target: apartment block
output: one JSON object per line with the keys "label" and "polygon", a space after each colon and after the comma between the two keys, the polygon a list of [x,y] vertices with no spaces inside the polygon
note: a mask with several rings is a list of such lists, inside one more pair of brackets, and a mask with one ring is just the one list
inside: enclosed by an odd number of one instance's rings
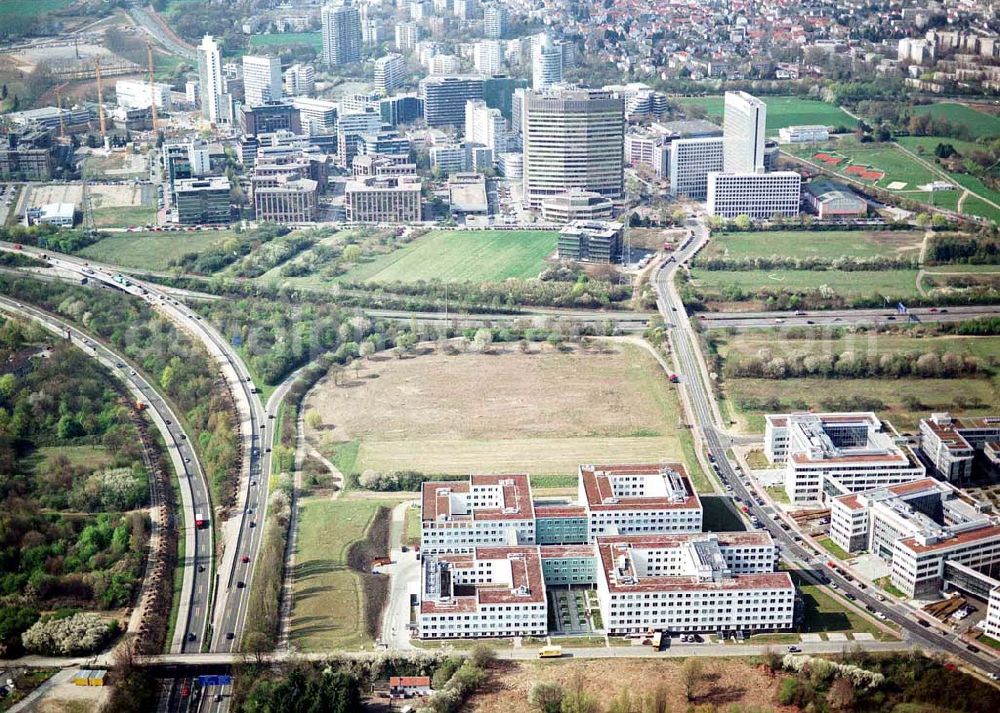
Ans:
{"label": "apartment block", "polygon": [[384,96],[388,96],[394,93],[396,89],[402,87],[405,76],[406,66],[403,56],[397,53],[389,53],[374,62],[374,81],[377,91]]}
{"label": "apartment block", "polygon": [[923,477],[926,471],[908,446],[898,442],[895,432],[872,412],[850,413],[799,413],[765,416],[765,455],[774,465],[785,465],[784,488],[791,502],[796,505],[822,503],[833,497],[911,481]]}
{"label": "apartment block", "polygon": [[462,126],[465,118],[465,105],[468,100],[483,100],[483,78],[476,76],[432,76],[424,78],[419,83],[419,91],[424,104],[424,118],[429,127],[447,126]]}

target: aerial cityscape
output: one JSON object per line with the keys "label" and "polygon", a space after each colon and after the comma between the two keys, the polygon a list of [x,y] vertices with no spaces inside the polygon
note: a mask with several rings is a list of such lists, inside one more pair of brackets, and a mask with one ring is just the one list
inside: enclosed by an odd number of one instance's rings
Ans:
{"label": "aerial cityscape", "polygon": [[978,1],[784,2],[517,0],[0,0],[0,713],[246,712],[577,713],[997,713],[1000,709],[1000,7]]}

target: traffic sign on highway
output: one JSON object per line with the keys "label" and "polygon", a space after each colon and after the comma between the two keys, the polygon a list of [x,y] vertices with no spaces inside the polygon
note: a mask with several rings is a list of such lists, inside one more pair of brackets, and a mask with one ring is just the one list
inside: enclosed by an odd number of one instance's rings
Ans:
{"label": "traffic sign on highway", "polygon": [[232,677],[228,675],[202,675],[197,678],[197,683],[201,686],[205,687],[212,686],[227,686],[232,684]]}

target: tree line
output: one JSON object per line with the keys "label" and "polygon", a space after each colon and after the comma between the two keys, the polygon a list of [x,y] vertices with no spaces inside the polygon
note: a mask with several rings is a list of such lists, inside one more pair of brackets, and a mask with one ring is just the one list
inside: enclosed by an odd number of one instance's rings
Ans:
{"label": "tree line", "polygon": [[917,259],[893,256],[856,257],[843,255],[835,258],[828,258],[816,256],[796,257],[776,254],[769,256],[762,256],[735,258],[723,256],[701,257],[696,258],[696,266],[709,271],[746,271],[780,269],[822,271],[832,270],[848,272],[857,271],[880,271],[917,268],[919,264]]}
{"label": "tree line", "polygon": [[813,377],[850,379],[923,377],[952,379],[979,375],[982,368],[979,358],[951,352],[889,352],[881,354],[859,354],[853,351],[846,351],[839,354],[798,354],[786,357],[778,356],[766,348],[754,355],[743,355],[731,352],[725,360],[724,375],[728,378],[752,378],[775,379]]}

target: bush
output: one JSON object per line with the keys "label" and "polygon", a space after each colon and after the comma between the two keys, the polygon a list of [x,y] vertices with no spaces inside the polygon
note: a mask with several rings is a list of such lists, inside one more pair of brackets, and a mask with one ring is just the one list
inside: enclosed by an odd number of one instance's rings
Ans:
{"label": "bush", "polygon": [[22,634],[22,642],[26,650],[32,653],[53,656],[70,656],[94,653],[104,646],[118,631],[118,622],[107,622],[95,614],[79,613],[69,617],[60,619],[44,619],[37,622]]}

